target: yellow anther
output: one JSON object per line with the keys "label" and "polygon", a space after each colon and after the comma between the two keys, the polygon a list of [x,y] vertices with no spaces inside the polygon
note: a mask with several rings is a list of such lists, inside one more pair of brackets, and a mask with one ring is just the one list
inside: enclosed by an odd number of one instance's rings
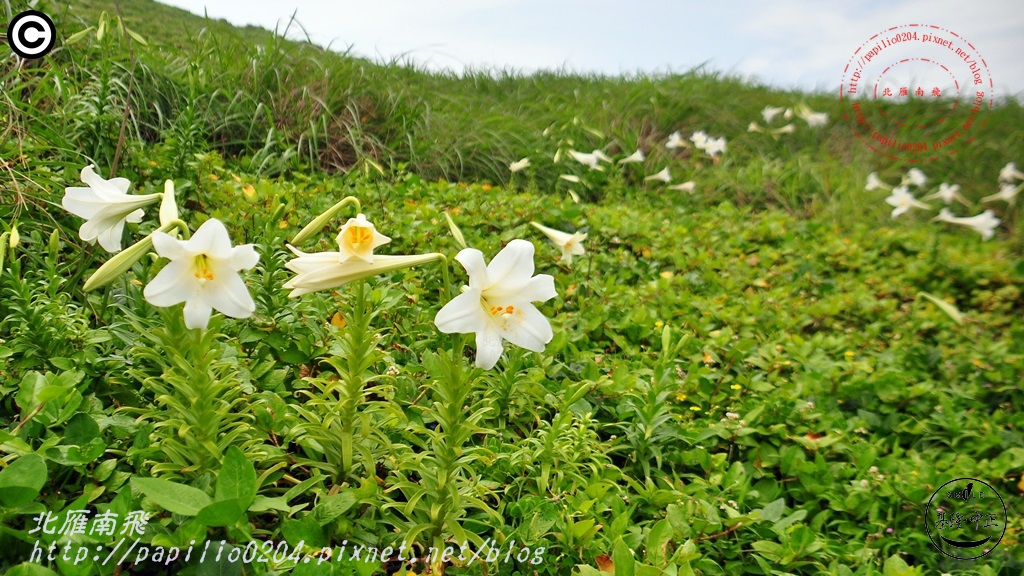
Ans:
{"label": "yellow anther", "polygon": [[193,272],[194,276],[202,282],[208,281],[214,279],[214,275],[208,261],[208,256],[204,254],[195,256]]}
{"label": "yellow anther", "polygon": [[346,232],[349,244],[353,246],[358,247],[366,243],[372,242],[373,236],[371,228],[356,226],[350,226]]}

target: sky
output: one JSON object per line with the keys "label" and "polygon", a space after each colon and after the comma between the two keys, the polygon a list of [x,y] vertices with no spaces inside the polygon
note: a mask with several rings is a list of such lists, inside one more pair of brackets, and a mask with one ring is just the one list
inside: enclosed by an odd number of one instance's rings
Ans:
{"label": "sky", "polygon": [[[748,78],[777,87],[838,92],[850,57],[872,36],[890,28],[910,24],[936,25],[973,46],[986,65],[997,96],[1024,95],[1024,12],[1015,0],[985,0],[968,3],[961,0],[802,0],[697,2],[688,0],[379,0],[159,0],[164,3],[238,24],[283,29],[294,13],[297,24],[288,34],[339,51],[346,51],[378,61],[411,60],[427,68],[456,70],[498,68],[529,72],[554,69],[612,74],[684,72],[699,67]],[[949,84],[951,72],[938,69],[937,64],[952,69],[964,89],[971,83],[968,64],[955,59],[953,50],[939,51],[937,45],[920,48],[909,44],[886,51],[885,57],[895,62],[898,58],[925,59],[931,64],[899,68],[901,74]]]}

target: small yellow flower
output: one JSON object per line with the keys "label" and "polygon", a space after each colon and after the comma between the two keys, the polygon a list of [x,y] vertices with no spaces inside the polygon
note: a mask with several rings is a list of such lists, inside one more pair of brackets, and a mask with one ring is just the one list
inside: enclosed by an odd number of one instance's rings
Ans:
{"label": "small yellow flower", "polygon": [[690,406],[690,410],[693,411],[698,412],[696,411],[701,411],[701,409],[699,406],[693,405],[694,406]]}
{"label": "small yellow flower", "polygon": [[852,351],[846,351],[844,355],[847,360],[851,361],[856,357],[856,353]]}
{"label": "small yellow flower", "polygon": [[677,393],[676,395],[676,399],[680,402],[685,401],[687,397],[687,395],[683,393]]}
{"label": "small yellow flower", "polygon": [[255,188],[251,185],[247,184],[242,187],[243,194],[244,193],[247,197],[251,198],[256,193]]}
{"label": "small yellow flower", "polygon": [[730,386],[731,389],[736,390],[740,390],[744,387],[738,384],[734,384]]}
{"label": "small yellow flower", "polygon": [[655,328],[659,330],[663,328],[664,324],[661,320],[655,322]]}

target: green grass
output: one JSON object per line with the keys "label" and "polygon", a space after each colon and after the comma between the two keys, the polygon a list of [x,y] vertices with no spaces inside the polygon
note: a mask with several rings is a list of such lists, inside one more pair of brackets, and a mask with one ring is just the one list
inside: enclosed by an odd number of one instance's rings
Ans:
{"label": "green grass", "polygon": [[[20,242],[0,245],[0,560],[7,574],[242,574],[240,564],[178,561],[166,567],[43,562],[47,569],[18,566],[58,537],[29,532],[47,509],[62,523],[70,510],[153,513],[143,544],[168,547],[197,543],[304,542],[306,554],[347,542],[383,548],[414,532],[424,546],[491,540],[543,548],[542,561],[444,567],[449,574],[589,574],[612,561],[616,574],[1018,574],[1022,564],[1024,354],[1024,225],[1014,207],[989,203],[1004,222],[991,242],[964,228],[929,222],[934,213],[916,210],[892,220],[884,191],[863,191],[869,171],[894,184],[908,168],[866,150],[843,121],[834,95],[783,92],[710,72],[636,78],[508,73],[435,74],[398,62],[377,64],[139,0],[111,3],[91,1],[39,6],[54,16],[64,37],[105,20],[103,38],[93,32],[29,68],[0,61],[0,235],[18,226]],[[311,219],[348,194],[391,241],[378,254],[458,253],[445,212],[488,260],[516,237],[534,241],[537,272],[554,275],[558,297],[539,306],[556,333],[542,354],[507,346],[497,369],[472,371],[473,340],[439,333],[433,317],[467,276],[461,266],[424,265],[296,299],[287,298],[286,242]],[[60,209],[61,196],[90,161],[100,174],[129,177],[136,193],[160,192],[167,178],[175,180],[182,219],[194,226],[211,217],[224,221],[235,244],[254,243],[261,263],[244,276],[258,309],[240,321],[216,314],[207,332],[183,330],[180,307],[157,310],[141,294],[163,264],[145,257],[110,286],[85,294],[81,286],[110,255],[78,239],[79,220]],[[956,561],[937,552],[924,530],[924,506],[937,487],[960,476],[992,483],[1008,507],[1007,532],[993,553],[980,561]],[[977,213],[1006,161],[1024,162],[1020,105],[1010,101],[996,109],[979,141],[951,159],[922,165],[931,185],[956,181],[975,206],[953,208],[960,215]],[[745,131],[765,106],[799,104],[830,113],[829,125],[773,138]],[[399,564],[316,563],[317,556],[246,566],[246,574],[396,573]],[[627,155],[639,146],[649,153],[645,164],[592,172],[554,154],[559,148]],[[702,130],[729,138],[721,159],[662,147],[670,132]],[[529,222],[588,233],[585,255],[568,266]],[[695,180],[692,195],[641,180],[668,165],[676,181]],[[332,250],[338,220],[301,249]],[[155,206],[125,236],[135,241],[155,228]],[[149,45],[133,41],[110,17],[118,13]],[[114,538],[81,536],[83,546],[113,548]],[[507,164],[528,155],[534,165],[510,176]],[[926,119],[940,112],[922,105],[907,112]],[[956,307],[958,320],[922,294]],[[579,186],[557,178],[566,172],[583,178]]]}

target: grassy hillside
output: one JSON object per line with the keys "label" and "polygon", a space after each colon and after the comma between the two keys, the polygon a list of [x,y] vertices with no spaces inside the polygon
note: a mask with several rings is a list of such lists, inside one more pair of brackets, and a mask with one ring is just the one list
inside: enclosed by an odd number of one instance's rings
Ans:
{"label": "grassy hillside", "polygon": [[[1024,423],[1024,228],[1017,204],[989,200],[1008,161],[1024,165],[1024,113],[1014,101],[998,106],[976,143],[951,158],[919,164],[928,182],[913,185],[909,167],[869,151],[843,121],[834,95],[784,92],[706,71],[660,77],[430,73],[402,63],[374,63],[140,0],[39,3],[56,21],[64,42],[52,55],[28,65],[0,59],[0,570],[7,574],[461,574],[484,575],[831,574],[835,575],[1018,574],[1023,563]],[[925,525],[938,529],[927,503],[945,482],[965,477],[988,483],[1007,505],[1001,541],[981,560],[957,560],[935,549]],[[64,209],[87,163],[102,177],[127,177],[132,195],[163,194],[125,227],[118,256],[81,238],[83,219]],[[303,255],[357,248],[364,237],[339,234],[361,212],[391,241],[374,248],[379,268],[332,254],[317,266],[341,266],[321,289],[291,299]],[[917,199],[955,182],[964,198],[947,206],[960,218],[991,210],[1000,221],[987,241],[968,226],[932,221],[945,204],[939,197],[894,219],[887,189],[864,189],[872,171],[889,187],[905,183]],[[496,367],[478,366],[488,338],[448,333],[441,309],[487,282],[497,285],[473,303],[506,338]],[[189,310],[154,288],[180,268],[196,294],[239,272],[244,295],[218,299],[207,328],[188,328]],[[36,526],[63,527],[78,509],[97,514],[150,513],[143,537],[123,558],[117,533],[63,535]],[[157,229],[195,241],[214,220],[222,222],[236,253],[228,266],[215,248],[177,258],[172,239],[152,240]],[[793,122],[792,133],[748,132],[767,105],[828,113],[824,126],[780,115],[769,128]],[[585,253],[569,261],[532,223],[583,234]],[[555,295],[541,302],[540,289],[508,280],[526,272],[552,276]],[[699,131],[728,140],[724,153],[706,153],[690,137]],[[901,112],[923,122],[941,117],[940,107],[913,102]],[[612,157],[590,169],[569,153],[593,149]],[[553,330],[549,342],[525,319],[533,305]],[[519,238],[531,241],[534,256],[508,264]],[[395,255],[426,255],[414,266],[384,269]],[[491,268],[483,279],[465,247],[479,249]],[[966,523],[943,534],[967,541],[972,528]],[[352,558],[353,546],[376,551],[369,562]],[[403,545],[410,554],[382,559],[384,549]],[[646,154],[640,163],[618,163],[639,148]],[[513,174],[508,165],[526,156],[531,166]],[[247,297],[255,310],[229,314]],[[671,183],[646,178],[668,168]],[[463,544],[481,559],[457,558]],[[685,145],[665,147],[678,130]]]}

